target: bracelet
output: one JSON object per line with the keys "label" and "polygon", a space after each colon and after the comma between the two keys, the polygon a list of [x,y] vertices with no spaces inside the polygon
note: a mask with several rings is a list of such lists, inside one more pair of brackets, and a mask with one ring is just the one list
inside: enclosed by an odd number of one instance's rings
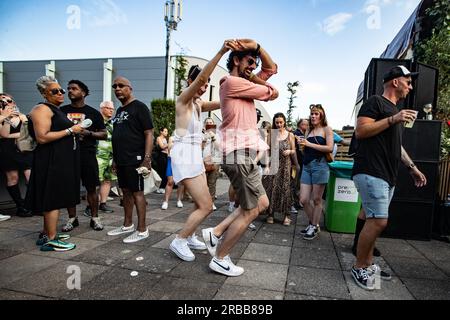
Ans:
{"label": "bracelet", "polygon": [[392,116],[388,118],[388,124],[390,127],[393,123],[393,116]]}
{"label": "bracelet", "polygon": [[145,154],[145,156],[143,157],[150,159],[151,159],[151,155],[149,154]]}
{"label": "bracelet", "polygon": [[72,133],[70,129],[65,129],[66,134],[67,134],[69,137]]}

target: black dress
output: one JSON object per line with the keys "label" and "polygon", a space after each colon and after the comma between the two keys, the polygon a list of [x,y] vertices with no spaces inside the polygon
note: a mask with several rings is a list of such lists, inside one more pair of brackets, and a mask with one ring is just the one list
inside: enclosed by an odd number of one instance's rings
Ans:
{"label": "black dress", "polygon": [[[79,148],[73,136],[68,136],[46,144],[38,144],[34,152],[33,165],[26,199],[28,207],[34,212],[45,212],[62,208],[75,207],[80,201],[80,159]],[[44,103],[50,108],[53,113],[50,131],[52,132],[59,131],[70,128],[74,125],[61,110],[57,107],[48,103]],[[34,136],[34,130],[30,121],[30,134]]]}
{"label": "black dress", "polygon": [[[0,170],[4,172],[9,171],[19,170],[21,171],[31,169],[32,165],[32,152],[22,152],[17,149],[15,141],[15,138],[0,138]],[[10,129],[10,134],[19,133],[22,125],[24,124],[20,121],[18,126],[15,128],[11,126]]]}

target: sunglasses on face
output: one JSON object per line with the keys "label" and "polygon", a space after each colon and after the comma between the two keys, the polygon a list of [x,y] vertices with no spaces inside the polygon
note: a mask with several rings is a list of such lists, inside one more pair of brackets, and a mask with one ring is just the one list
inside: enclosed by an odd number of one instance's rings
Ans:
{"label": "sunglasses on face", "polygon": [[125,87],[129,87],[129,86],[125,84],[120,84],[120,83],[118,84],[113,84],[112,87],[114,89],[120,88],[121,89]]}
{"label": "sunglasses on face", "polygon": [[252,58],[248,58],[247,62],[248,62],[249,65],[251,65],[255,64],[256,66],[257,68],[259,64],[259,62],[256,58],[256,60]]}
{"label": "sunglasses on face", "polygon": [[53,95],[57,95],[59,93],[63,95],[67,92],[63,89],[61,88],[57,89],[59,88],[53,88],[55,89],[51,89],[50,92]]}
{"label": "sunglasses on face", "polygon": [[12,103],[15,101],[11,99],[4,99],[1,101],[8,103]]}

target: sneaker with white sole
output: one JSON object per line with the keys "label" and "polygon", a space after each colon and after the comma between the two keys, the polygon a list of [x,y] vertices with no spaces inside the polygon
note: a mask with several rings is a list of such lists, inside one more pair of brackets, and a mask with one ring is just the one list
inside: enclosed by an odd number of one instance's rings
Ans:
{"label": "sneaker with white sole", "polygon": [[207,248],[207,246],[197,238],[196,234],[194,232],[194,234],[188,237],[187,240],[188,247],[195,250],[206,250]]}
{"label": "sneaker with white sole", "polygon": [[367,267],[369,274],[374,275],[379,275],[382,280],[388,281],[392,279],[392,275],[387,272],[382,270],[379,265],[375,264],[370,265],[372,266]]}
{"label": "sneaker with white sole", "polygon": [[108,231],[107,234],[109,236],[113,236],[120,235],[133,232],[135,231],[134,224],[132,224],[132,225],[128,227],[122,226],[112,230]]}
{"label": "sneaker with white sole", "polygon": [[303,237],[303,239],[308,240],[312,240],[316,238],[320,232],[319,228],[316,226],[311,226],[307,232]]}
{"label": "sneaker with white sole", "polygon": [[355,268],[355,266],[353,266],[351,270],[351,273],[354,280],[357,285],[362,288],[370,291],[375,289],[374,285],[375,281],[374,277],[371,273],[367,268]]}
{"label": "sneaker with white sole", "polygon": [[229,256],[226,256],[221,260],[216,257],[213,257],[209,265],[210,269],[211,269],[216,272],[230,277],[234,277],[242,275],[244,273],[244,269],[241,267],[235,265],[231,260]]}
{"label": "sneaker with white sole", "polygon": [[235,209],[234,202],[230,202],[227,209],[229,213],[235,212],[234,211]]}
{"label": "sneaker with white sole", "polygon": [[90,226],[93,230],[98,231],[102,231],[104,228],[99,217],[92,217],[90,222]]}
{"label": "sneaker with white sole", "polygon": [[297,209],[293,206],[291,206],[290,213],[297,214]]}
{"label": "sneaker with white sole", "polygon": [[306,228],[300,231],[301,236],[302,235],[305,235],[312,226],[310,223]]}
{"label": "sneaker with white sole", "polygon": [[250,223],[248,227],[248,229],[252,231],[256,230],[257,226],[252,223]]}
{"label": "sneaker with white sole", "polygon": [[12,216],[0,214],[0,221],[5,221],[10,219],[11,217]]}
{"label": "sneaker with white sole", "polygon": [[143,232],[135,231],[134,233],[124,239],[123,240],[124,243],[132,243],[140,241],[145,239],[149,237],[149,231],[147,228],[145,232]]}
{"label": "sneaker with white sole", "polygon": [[168,208],[168,202],[164,201],[162,204],[161,209],[163,210],[167,210]]}
{"label": "sneaker with white sole", "polygon": [[69,232],[73,230],[74,228],[79,226],[78,216],[73,218],[69,218],[69,219],[66,224],[62,227],[62,232]]}
{"label": "sneaker with white sole", "polygon": [[213,258],[216,254],[216,251],[218,242],[221,239],[214,235],[214,228],[208,228],[202,230],[202,236],[209,253]]}
{"label": "sneaker with white sole", "polygon": [[178,200],[177,203],[177,208],[183,208],[183,204],[181,200]]}
{"label": "sneaker with white sole", "polygon": [[213,202],[212,209],[214,211],[218,210],[217,209],[217,208]]}
{"label": "sneaker with white sole", "polygon": [[188,240],[186,239],[178,238],[178,235],[171,243],[169,247],[171,251],[175,253],[182,260],[190,262],[195,260],[195,256],[190,249],[188,245]]}

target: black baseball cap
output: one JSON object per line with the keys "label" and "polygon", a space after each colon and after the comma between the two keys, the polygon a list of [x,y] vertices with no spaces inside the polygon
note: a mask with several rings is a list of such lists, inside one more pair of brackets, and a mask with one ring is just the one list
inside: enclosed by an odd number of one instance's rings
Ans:
{"label": "black baseball cap", "polygon": [[416,72],[410,72],[405,66],[399,65],[392,68],[384,75],[383,79],[383,83],[385,83],[394,79],[401,77],[409,77],[409,76],[413,78],[417,76],[420,73]]}

